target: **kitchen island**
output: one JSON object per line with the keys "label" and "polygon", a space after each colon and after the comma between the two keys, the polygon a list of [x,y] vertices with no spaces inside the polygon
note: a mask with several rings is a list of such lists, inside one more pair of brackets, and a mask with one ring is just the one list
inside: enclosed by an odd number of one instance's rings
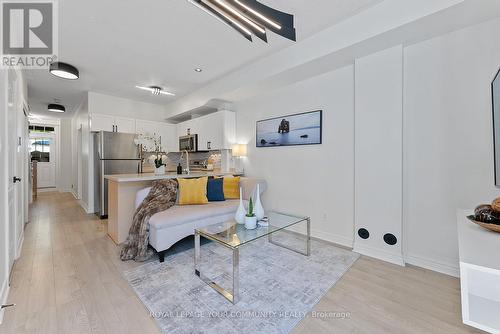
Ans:
{"label": "kitchen island", "polygon": [[147,187],[150,187],[155,180],[183,178],[216,177],[230,175],[242,175],[238,173],[220,172],[192,172],[188,174],[179,175],[173,172],[168,172],[163,175],[156,175],[152,173],[108,175],[104,177],[108,182],[108,234],[116,244],[120,244],[124,242],[128,235],[135,211],[135,198],[138,191]]}

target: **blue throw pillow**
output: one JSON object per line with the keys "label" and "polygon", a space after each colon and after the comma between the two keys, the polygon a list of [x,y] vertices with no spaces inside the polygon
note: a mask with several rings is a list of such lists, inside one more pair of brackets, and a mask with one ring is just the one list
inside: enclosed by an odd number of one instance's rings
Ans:
{"label": "blue throw pillow", "polygon": [[209,202],[220,201],[225,201],[224,193],[223,188],[223,178],[209,178],[207,184],[207,197]]}

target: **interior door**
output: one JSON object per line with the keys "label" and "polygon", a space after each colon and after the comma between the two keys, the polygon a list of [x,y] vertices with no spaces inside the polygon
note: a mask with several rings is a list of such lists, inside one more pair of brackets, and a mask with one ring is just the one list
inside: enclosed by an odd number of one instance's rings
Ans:
{"label": "interior door", "polygon": [[9,223],[8,231],[9,235],[8,240],[9,240],[8,251],[9,256],[8,260],[9,268],[9,273],[15,261],[16,246],[16,233],[15,229],[16,225],[17,209],[16,201],[17,179],[19,177],[16,172],[16,163],[17,165],[16,152],[17,148],[16,137],[17,132],[16,128],[17,118],[15,105],[16,86],[17,84],[14,70],[9,70],[8,75],[8,80],[9,84],[8,91],[8,99],[7,122],[9,124],[8,131],[8,145],[7,149],[8,171],[8,201]]}
{"label": "interior door", "polygon": [[19,243],[22,239],[24,220],[24,193],[23,189],[25,180],[24,151],[24,142],[26,130],[24,127],[25,122],[23,91],[23,83],[19,74],[14,70],[8,70],[8,107],[7,111],[8,129],[8,143],[7,154],[9,174],[8,181],[8,198],[9,220],[9,269],[12,269],[13,264],[18,255],[18,249]]}
{"label": "interior door", "polygon": [[30,134],[30,144],[31,160],[38,160],[38,176],[37,180],[38,184],[38,188],[49,188],[56,187],[56,165],[55,134]]}

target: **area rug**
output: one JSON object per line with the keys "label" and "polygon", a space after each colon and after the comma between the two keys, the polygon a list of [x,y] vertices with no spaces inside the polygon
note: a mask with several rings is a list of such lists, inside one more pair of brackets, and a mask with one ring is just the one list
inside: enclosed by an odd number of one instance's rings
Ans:
{"label": "area rug", "polygon": [[[153,261],[129,271],[123,272],[125,277],[155,319],[164,334],[191,333],[215,333],[219,334],[232,333],[289,333],[312,309],[326,293],[356,261],[359,255],[353,252],[339,248],[325,242],[313,240],[311,247],[311,256],[307,257],[278,246],[269,243],[263,238],[240,248],[240,301],[234,306],[221,295],[200,280],[194,273],[194,250],[191,246],[184,250],[172,252],[167,256],[164,263]],[[202,263],[201,272],[225,288],[231,289],[232,259],[232,252],[213,242],[208,242],[201,246]],[[305,248],[305,241],[293,233],[280,233],[274,240],[293,246]]]}

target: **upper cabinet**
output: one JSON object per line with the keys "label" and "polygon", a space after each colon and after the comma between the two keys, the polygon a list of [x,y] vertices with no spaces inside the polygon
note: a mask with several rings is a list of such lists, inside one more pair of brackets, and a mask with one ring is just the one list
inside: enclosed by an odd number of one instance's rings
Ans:
{"label": "upper cabinet", "polygon": [[203,151],[212,150],[231,149],[235,141],[236,125],[236,119],[235,112],[224,110],[177,124],[177,132],[178,136],[182,136],[187,135],[189,129],[191,134],[198,134],[198,150]]}
{"label": "upper cabinet", "polygon": [[135,119],[120,117],[110,116],[112,115],[98,114],[95,113],[91,115],[91,131],[103,131],[125,133],[135,133],[136,123]]}
{"label": "upper cabinet", "polygon": [[170,152],[174,151],[178,151],[178,142],[176,130],[176,126],[174,125],[162,122],[158,122],[142,120],[136,120],[136,133],[146,135],[157,135],[161,137],[161,141],[163,146]]}
{"label": "upper cabinet", "polygon": [[114,132],[114,117],[112,116],[100,114],[92,114],[91,119],[91,130],[94,131],[98,132],[99,131],[103,131]]}
{"label": "upper cabinet", "polygon": [[132,133],[130,134],[136,133],[136,120],[134,119],[119,117],[115,117],[115,132],[124,133]]}

